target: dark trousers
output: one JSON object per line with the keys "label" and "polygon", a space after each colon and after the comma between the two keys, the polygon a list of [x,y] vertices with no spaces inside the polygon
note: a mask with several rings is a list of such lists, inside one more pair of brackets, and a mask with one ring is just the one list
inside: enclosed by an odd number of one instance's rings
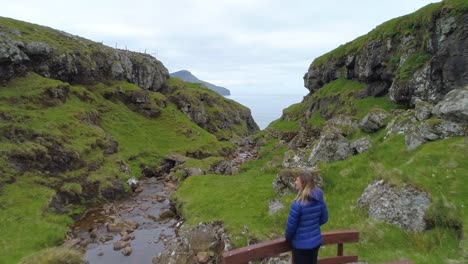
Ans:
{"label": "dark trousers", "polygon": [[318,253],[320,246],[317,247],[312,249],[295,249],[293,248],[292,252],[293,256],[294,264],[316,264],[318,263],[317,258],[318,260]]}

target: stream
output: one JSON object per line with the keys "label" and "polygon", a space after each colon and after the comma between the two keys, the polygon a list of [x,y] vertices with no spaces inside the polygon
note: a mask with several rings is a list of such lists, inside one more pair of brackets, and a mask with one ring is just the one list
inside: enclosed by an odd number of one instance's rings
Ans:
{"label": "stream", "polygon": [[[87,243],[85,257],[89,264],[140,263],[152,263],[153,257],[164,250],[164,239],[175,236],[175,228],[178,223],[171,212],[168,197],[175,186],[174,184],[157,178],[144,178],[139,182],[139,186],[134,194],[124,200],[90,210],[79,220],[75,223],[73,231],[77,237],[76,241],[80,240],[82,245]],[[114,243],[122,239],[129,241],[131,249],[131,253],[128,256],[124,255],[124,249],[114,250]],[[124,224],[118,223],[130,223],[131,229],[125,234],[118,230],[126,229]],[[112,222],[117,224],[110,225]],[[136,229],[131,230],[136,226]]]}
{"label": "stream", "polygon": [[[154,257],[164,251],[164,242],[176,235],[176,230],[182,223],[177,220],[171,208],[169,197],[171,193],[176,187],[176,183],[167,180],[163,177],[141,178],[139,185],[131,195],[123,200],[107,204],[101,207],[89,209],[72,227],[72,232],[64,243],[69,246],[78,246],[85,249],[85,259],[90,264],[128,264],[132,263],[151,264]],[[239,166],[248,160],[256,158],[257,153],[253,144],[245,144],[239,148],[232,157],[233,166]]]}

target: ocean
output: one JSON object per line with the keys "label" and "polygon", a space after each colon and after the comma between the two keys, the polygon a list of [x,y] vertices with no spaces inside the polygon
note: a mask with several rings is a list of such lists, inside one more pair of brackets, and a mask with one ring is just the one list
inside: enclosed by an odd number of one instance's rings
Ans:
{"label": "ocean", "polygon": [[281,117],[283,109],[288,107],[293,104],[301,102],[305,95],[297,94],[291,94],[271,95],[259,94],[257,95],[234,95],[226,96],[226,98],[234,100],[247,107],[250,108],[253,117],[255,121],[261,129],[265,129],[271,122]]}

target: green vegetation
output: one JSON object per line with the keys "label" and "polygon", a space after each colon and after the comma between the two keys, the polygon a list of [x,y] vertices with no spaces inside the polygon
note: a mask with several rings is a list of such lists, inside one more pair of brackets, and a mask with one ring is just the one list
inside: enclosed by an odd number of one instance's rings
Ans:
{"label": "green vegetation", "polygon": [[414,72],[425,64],[431,57],[431,55],[426,53],[416,53],[410,55],[405,62],[397,71],[397,78],[401,80],[406,80],[410,78],[414,73]]}
{"label": "green vegetation", "polygon": [[[49,212],[48,203],[57,190],[72,195],[90,195],[88,189],[81,187],[88,183],[98,183],[98,192],[93,192],[94,199],[80,201],[88,205],[105,201],[100,193],[109,188],[115,188],[114,180],[118,179],[124,181],[130,177],[139,177],[144,166],[155,166],[165,156],[174,152],[184,155],[191,153],[200,153],[208,159],[200,160],[194,158],[188,159],[194,166],[204,164],[208,166],[232,150],[234,145],[229,142],[221,142],[213,135],[195,124],[161,93],[151,92],[152,106],[167,105],[160,108],[161,114],[155,118],[147,117],[125,104],[123,99],[113,95],[131,96],[133,92],[142,90],[135,85],[124,82],[112,82],[86,86],[69,84],[30,73],[23,77],[14,79],[0,89],[0,118],[6,122],[0,122],[0,130],[3,134],[0,138],[0,215],[2,239],[0,243],[0,263],[16,263],[24,256],[44,248],[58,245],[62,242],[66,231],[72,222],[68,215],[58,216]],[[83,204],[65,206],[71,216],[84,210]],[[55,91],[64,96],[54,97]],[[130,172],[125,172],[124,167],[128,167]]]}
{"label": "green vegetation", "polygon": [[80,52],[83,54],[90,54],[94,51],[98,51],[103,45],[86,39],[81,37],[76,36],[47,27],[39,25],[4,17],[0,17],[0,31],[6,33],[11,39],[26,42],[24,43],[35,42],[43,42],[48,44],[58,52]]}
{"label": "green vegetation", "polygon": [[[222,219],[233,236],[233,243],[238,246],[245,245],[248,239],[254,238],[268,239],[279,235],[277,228],[271,224],[272,219],[268,214],[268,201],[276,197],[271,184],[279,169],[279,163],[275,165],[270,161],[281,160],[286,149],[284,145],[280,147],[276,146],[277,141],[272,141],[262,149],[259,155],[259,159],[248,162],[241,167],[241,173],[232,176],[210,175],[191,177],[182,182],[176,193],[176,199],[184,217],[188,220],[188,224],[195,225],[202,221],[210,221]],[[245,225],[253,233],[241,234]]]}
{"label": "green vegetation", "polygon": [[[308,95],[304,98],[303,102],[295,104],[283,110],[283,114],[281,118],[274,121],[268,126],[267,130],[274,130],[282,132],[291,131],[299,131],[301,123],[309,127],[321,128],[325,124],[326,120],[338,115],[346,115],[358,119],[363,118],[368,112],[374,108],[379,108],[388,111],[392,109],[398,109],[403,107],[394,103],[387,97],[372,97],[372,96],[361,98],[355,95],[366,89],[366,84],[359,82],[341,78],[328,83],[317,91]],[[306,119],[306,115],[310,110],[310,117]]]}
{"label": "green vegetation", "polygon": [[359,52],[363,50],[369,42],[379,39],[393,39],[402,37],[410,34],[417,37],[413,42],[413,46],[410,48],[415,48],[420,51],[425,46],[424,37],[430,29],[433,17],[437,15],[444,9],[458,17],[466,13],[468,9],[468,3],[464,0],[446,0],[441,2],[430,4],[413,13],[390,20],[378,26],[367,34],[359,37],[352,41],[340,46],[337,48],[317,58],[312,62],[311,67],[319,67],[328,61],[336,62],[342,59],[349,54]]}
{"label": "green vegetation", "polygon": [[41,251],[25,258],[21,260],[20,264],[65,264],[63,263],[70,264],[82,264],[86,263],[82,259],[82,254],[78,251],[73,249],[61,247],[57,247],[53,248],[49,248]]}
{"label": "green vegetation", "polygon": [[63,241],[64,235],[68,228],[72,222],[70,218],[64,215],[57,215],[49,212],[45,209],[49,200],[55,192],[49,188],[36,184],[32,180],[25,178],[20,178],[15,183],[6,185],[2,187],[0,198],[0,231],[2,238],[0,241],[0,263],[17,263],[23,256],[28,255],[43,248],[55,246]]}
{"label": "green vegetation", "polygon": [[[456,259],[463,256],[459,247],[460,225],[466,226],[468,222],[468,211],[465,199],[468,195],[466,186],[468,182],[466,177],[459,177],[468,173],[468,166],[464,160],[466,153],[466,144],[463,138],[453,138],[427,143],[411,153],[407,151],[402,135],[383,140],[384,130],[370,135],[375,144],[368,152],[340,161],[328,164],[319,164],[324,180],[324,189],[330,213],[330,222],[323,226],[324,230],[357,229],[361,232],[360,244],[346,246],[346,252],[359,254],[360,259],[375,263],[409,258],[417,263],[443,263],[447,258]],[[232,176],[210,175],[188,178],[177,191],[176,197],[189,224],[196,224],[201,221],[223,220],[228,230],[233,233],[233,239],[236,246],[246,245],[248,239],[254,238],[264,240],[282,236],[290,204],[294,197],[293,193],[280,198],[287,207],[274,216],[268,216],[268,202],[276,197],[271,186],[279,167],[266,167],[266,163],[281,160],[285,147],[275,148],[277,140],[271,140],[262,150],[266,155],[245,164],[242,173]],[[429,192],[436,201],[427,216],[435,225],[434,229],[420,233],[407,232],[399,228],[380,221],[369,219],[366,212],[356,207],[356,201],[370,182],[383,178],[395,184],[407,183]],[[336,249],[327,247],[320,252],[321,256],[334,256]],[[248,226],[249,232],[242,236],[243,225]],[[438,198],[451,203],[437,202]],[[466,238],[467,233],[466,228],[463,232]]]}
{"label": "green vegetation", "polygon": [[[171,78],[167,81],[171,91],[168,96],[172,102],[173,102],[180,108],[190,105],[189,112],[194,113],[191,115],[193,121],[214,135],[221,140],[227,140],[249,135],[253,130],[249,130],[245,120],[250,113],[249,109],[234,101],[223,97],[205,87],[203,84],[191,83],[187,83],[178,78]],[[201,119],[197,113],[201,113],[207,120]],[[232,122],[226,122],[226,120],[231,120]]]}

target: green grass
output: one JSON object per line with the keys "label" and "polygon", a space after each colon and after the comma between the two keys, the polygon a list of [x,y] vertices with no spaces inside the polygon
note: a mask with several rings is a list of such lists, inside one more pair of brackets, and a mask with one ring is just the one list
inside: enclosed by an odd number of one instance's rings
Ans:
{"label": "green grass", "polygon": [[429,26],[433,17],[440,12],[443,8],[447,8],[456,14],[463,14],[467,8],[466,1],[460,0],[447,0],[442,2],[430,4],[413,13],[390,20],[378,26],[367,34],[359,37],[352,41],[340,46],[337,48],[317,58],[312,62],[311,67],[319,67],[329,60],[335,62],[342,59],[348,54],[362,51],[368,43],[374,40],[379,39],[395,38],[411,34],[413,35],[417,32],[423,31],[417,35],[419,39],[415,39],[413,46],[424,45],[423,40],[424,32],[429,30]]}
{"label": "green grass", "polygon": [[[168,78],[168,85],[172,91],[168,96],[170,100],[177,104],[179,102],[190,105],[191,110],[194,110],[200,112],[204,111],[207,120],[210,120],[204,124],[198,124],[221,140],[229,140],[234,138],[238,138],[246,136],[253,132],[248,130],[245,120],[239,117],[250,115],[250,110],[236,102],[218,95],[217,93],[208,89],[202,84],[184,82],[178,78]],[[225,122],[225,120],[231,120],[231,122]]]}
{"label": "green grass", "polygon": [[[58,245],[62,242],[71,220],[68,216],[57,216],[46,211],[48,200],[58,190],[83,196],[88,190],[81,187],[88,183],[99,183],[99,188],[91,200],[80,200],[87,205],[104,201],[100,194],[102,190],[113,186],[115,179],[123,181],[132,176],[139,177],[144,166],[156,166],[164,156],[174,152],[182,154],[199,153],[211,157],[203,160],[189,159],[194,166],[208,167],[221,156],[232,151],[233,143],[220,141],[213,135],[195,124],[162,94],[151,92],[150,97],[156,105],[164,101],[167,106],[161,109],[161,115],[156,118],[149,118],[133,110],[116,98],[105,99],[104,95],[121,89],[126,95],[141,89],[134,85],[124,82],[113,82],[89,86],[71,85],[31,73],[23,77],[15,79],[0,88],[0,113],[8,119],[0,124],[1,135],[0,140],[0,183],[5,185],[0,188],[0,214],[2,239],[0,245],[0,263],[15,263],[22,257],[44,248]],[[55,147],[75,156],[75,160],[66,163],[71,167],[57,172],[42,171],[41,166],[53,160]],[[69,90],[66,101],[44,105],[43,101],[48,99],[46,90],[59,85],[67,86]],[[24,157],[31,168],[23,173],[16,171],[9,160],[12,155]],[[111,155],[105,155],[104,151],[109,145],[108,135],[118,142],[118,152]],[[83,205],[67,206],[70,215],[75,215],[83,210]],[[121,171],[121,164],[127,164],[130,169],[130,175]],[[16,178],[16,182],[12,184],[7,182]]]}
{"label": "green grass", "polygon": [[[276,218],[268,215],[268,201],[276,197],[271,184],[278,171],[278,166],[269,167],[265,165],[269,161],[282,158],[286,146],[275,148],[276,142],[270,142],[259,154],[259,159],[247,162],[241,168],[241,173],[229,176],[217,175],[209,175],[190,177],[184,181],[178,189],[175,195],[178,204],[181,208],[182,215],[187,219],[189,225],[195,225],[200,222],[222,219],[225,223],[227,228],[233,235],[233,243],[238,246],[245,245],[249,238],[269,239],[278,235],[278,231],[270,222]],[[245,225],[253,232],[246,234],[241,234]]]}
{"label": "green grass", "polygon": [[367,86],[365,85],[367,84],[363,83],[342,78],[340,78],[324,85],[323,87],[313,94],[315,98],[323,98],[332,96],[337,95],[343,96],[347,96],[352,93],[363,89]]}
{"label": "green grass", "polygon": [[[403,136],[394,136],[384,141],[385,130],[370,135],[375,144],[368,152],[340,161],[328,164],[319,164],[322,170],[325,196],[329,208],[330,218],[329,222],[323,226],[323,231],[355,228],[361,232],[360,242],[356,244],[346,245],[346,252],[358,254],[361,259],[372,263],[406,259],[410,259],[418,263],[443,263],[447,259],[459,259],[463,257],[456,231],[449,226],[450,221],[461,221],[466,227],[468,223],[468,215],[466,200],[468,196],[467,179],[464,175],[468,175],[468,166],[465,161],[467,146],[463,138],[458,137],[426,143],[411,153],[406,150]],[[275,153],[275,141],[270,141],[261,151],[259,160],[251,161],[243,165],[241,174],[231,176],[209,175],[187,179],[177,191],[177,198],[182,207],[182,213],[191,225],[202,221],[223,220],[228,230],[232,232],[235,246],[242,246],[246,244],[247,236],[265,240],[282,236],[289,207],[294,195],[290,194],[280,198],[287,207],[274,216],[268,216],[268,201],[275,197],[271,184],[278,170],[266,170],[262,172],[259,168],[266,168],[265,164],[284,152],[284,148]],[[435,229],[419,233],[407,232],[397,227],[380,221],[369,219],[366,212],[357,208],[356,202],[369,183],[382,177],[394,184],[408,183],[418,188],[429,192],[433,200],[444,199],[451,203],[437,203],[427,217],[434,217],[438,224]],[[330,247],[321,250],[321,256],[332,256],[336,254],[336,247]],[[244,225],[249,227],[249,234],[245,236],[240,234]],[[454,210],[457,212],[446,215],[447,210]],[[468,234],[464,228],[464,238]]]}
{"label": "green grass", "polygon": [[62,243],[68,227],[72,222],[69,217],[57,215],[47,212],[46,206],[54,191],[48,188],[35,184],[25,178],[19,180],[15,183],[4,186],[1,191],[0,200],[0,232],[3,236],[0,240],[0,263],[17,263],[23,256],[28,255],[42,248],[55,246]]}
{"label": "green grass", "polygon": [[82,257],[83,253],[75,249],[68,248],[62,247],[56,247],[52,248],[49,248],[36,253],[29,256],[21,260],[20,264],[65,264],[63,263],[70,264],[84,264],[85,262]]}
{"label": "green grass", "polygon": [[426,53],[416,53],[410,55],[405,62],[397,71],[397,78],[401,80],[406,80],[410,78],[414,74],[416,70],[422,67],[431,57],[431,55]]}
{"label": "green grass", "polygon": [[[307,95],[301,103],[295,104],[285,109],[281,118],[274,121],[269,125],[267,129],[283,132],[300,130],[299,124],[302,123],[309,127],[321,128],[327,120],[334,116],[341,115],[346,115],[360,120],[370,111],[375,108],[382,109],[388,111],[392,109],[400,109],[402,106],[395,104],[387,97],[375,97],[371,96],[363,98],[358,98],[354,95],[366,88],[367,84],[342,78],[333,81],[325,85],[320,89],[314,93]],[[315,107],[308,119],[305,118],[305,113],[315,105]]]}
{"label": "green grass", "polygon": [[[32,42],[44,42],[59,52],[72,52],[79,51],[85,54],[89,54],[101,44],[77,36],[65,35],[60,31],[47,27],[4,17],[0,17],[0,31],[6,33],[10,38],[27,43]],[[15,30],[20,33],[20,37],[11,31]]]}

